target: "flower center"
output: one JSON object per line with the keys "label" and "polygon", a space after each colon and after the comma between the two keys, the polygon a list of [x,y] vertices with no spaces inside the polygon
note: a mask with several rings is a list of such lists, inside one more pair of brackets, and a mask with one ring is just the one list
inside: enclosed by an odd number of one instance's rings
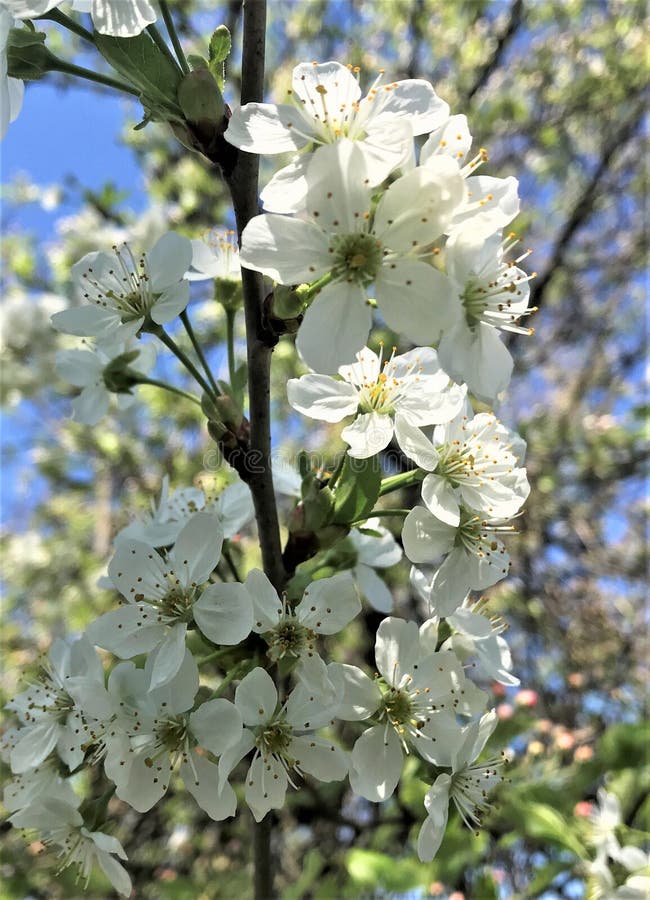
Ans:
{"label": "flower center", "polygon": [[95,279],[92,266],[82,275],[85,299],[103,308],[113,308],[119,312],[124,323],[146,316],[158,297],[151,289],[147,258],[143,253],[137,261],[126,242],[122,247],[113,246],[116,265],[103,273],[100,280]]}
{"label": "flower center", "polygon": [[269,648],[267,652],[269,658],[275,662],[287,656],[298,658],[304,653],[314,649],[316,637],[314,632],[301,624],[294,616],[288,613],[277,625],[269,637]]}
{"label": "flower center", "polygon": [[255,741],[256,746],[264,757],[271,755],[282,758],[291,767],[293,762],[288,756],[288,751],[293,735],[293,727],[285,720],[283,712],[275,719],[265,724],[258,729]]}
{"label": "flower center", "polygon": [[333,261],[332,272],[335,279],[344,280],[364,286],[368,286],[374,279],[381,266],[382,256],[382,246],[372,234],[366,233],[334,235],[330,243],[330,249],[333,255]]}
{"label": "flower center", "polygon": [[410,723],[412,718],[414,709],[412,699],[408,692],[396,688],[392,688],[382,697],[383,715],[395,726]]}

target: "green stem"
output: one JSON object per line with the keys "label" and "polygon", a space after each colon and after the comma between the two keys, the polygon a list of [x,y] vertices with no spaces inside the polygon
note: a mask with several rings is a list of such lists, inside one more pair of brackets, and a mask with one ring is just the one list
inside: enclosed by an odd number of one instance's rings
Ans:
{"label": "green stem", "polygon": [[194,349],[202,365],[215,394],[218,396],[220,392],[201,346],[194,332],[186,309],[180,315],[181,320],[185,328]]}
{"label": "green stem", "polygon": [[111,78],[60,59],[56,58],[52,65],[52,70],[84,79],[128,93],[139,98],[141,92],[124,82]]}
{"label": "green stem", "polygon": [[410,511],[409,509],[399,509],[378,509],[371,511],[368,515],[361,519],[355,521],[350,524],[353,526],[357,526],[371,518],[382,517],[389,517],[393,516],[398,517],[406,517]]}
{"label": "green stem", "polygon": [[330,490],[334,488],[343,469],[345,462],[347,454],[344,453],[339,460],[334,471],[327,484],[327,486]]}
{"label": "green stem", "polygon": [[228,309],[226,311],[227,341],[228,362],[229,376],[232,386],[235,382],[235,378],[236,366],[234,340],[235,340],[235,329],[234,329],[236,314],[236,310]]}
{"label": "green stem", "polygon": [[160,0],[159,5],[161,10],[162,16],[181,68],[186,75],[191,71],[187,61],[174,25],[172,16],[166,0]]}
{"label": "green stem", "polygon": [[197,664],[199,667],[207,663],[221,658],[232,652],[233,647],[225,647],[227,648],[222,648],[204,656],[196,659]]}
{"label": "green stem", "polygon": [[380,490],[379,496],[382,496],[398,489],[415,485],[422,481],[428,473],[420,468],[386,478],[382,480]]}
{"label": "green stem", "polygon": [[165,332],[161,326],[156,326],[152,331],[161,341],[182,363],[192,375],[208,396],[212,396],[213,392],[211,387],[205,380],[200,372],[186,354],[180,349],[172,338]]}
{"label": "green stem", "polygon": [[191,401],[201,407],[201,402],[199,398],[181,389],[158,380],[140,376],[138,376],[137,383],[140,384],[155,386],[182,397]]}
{"label": "green stem", "polygon": [[178,63],[159,30],[154,24],[147,26],[146,30],[164,55],[173,64],[175,68],[178,68]]}
{"label": "green stem", "polygon": [[243,583],[243,580],[238,570],[233,558],[229,547],[225,546],[222,551],[222,554],[231,573],[237,582]]}
{"label": "green stem", "polygon": [[37,19],[42,20],[49,20],[64,27],[89,42],[95,44],[94,35],[80,24],[57,9],[53,9]]}
{"label": "green stem", "polygon": [[254,657],[253,660],[244,660],[234,667],[225,675],[218,688],[216,688],[211,697],[211,699],[215,699],[221,697],[231,682],[240,677],[245,670],[251,671],[257,665],[257,661]]}
{"label": "green stem", "polygon": [[324,287],[332,281],[333,277],[332,272],[328,272],[319,279],[315,281],[303,289],[299,288],[296,291],[299,297],[306,303],[310,303],[320,291]]}

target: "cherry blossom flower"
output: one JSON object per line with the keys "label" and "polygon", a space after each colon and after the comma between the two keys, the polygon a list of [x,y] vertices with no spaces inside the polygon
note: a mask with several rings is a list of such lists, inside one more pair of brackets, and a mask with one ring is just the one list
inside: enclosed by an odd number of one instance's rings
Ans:
{"label": "cherry blossom flower", "polygon": [[104,683],[104,674],[100,660],[87,638],[83,637],[75,641],[55,640],[43,665],[44,673],[35,684],[8,702],[7,707],[17,713],[21,726],[15,734],[9,757],[12,773],[21,774],[40,765],[54,749],[71,771],[77,768],[84,759],[86,736],[85,718],[101,720],[111,714],[112,708]]}
{"label": "cherry blossom flower", "polygon": [[504,533],[512,533],[515,529],[501,520],[484,519],[461,506],[459,524],[455,527],[442,521],[427,509],[418,506],[411,510],[405,518],[402,534],[405,556],[414,563],[432,563],[444,555],[444,560],[435,572],[427,589],[430,596],[435,599],[435,606],[439,616],[448,617],[457,610],[470,590],[482,590],[493,585],[507,576],[510,565],[510,558],[499,536]]}
{"label": "cherry blossom flower", "polygon": [[502,758],[490,759],[483,763],[475,763],[498,722],[497,714],[493,711],[482,716],[480,720],[465,727],[451,759],[451,773],[440,774],[425,796],[425,806],[427,817],[420,830],[418,838],[418,854],[421,861],[427,862],[433,859],[439,849],[447,825],[449,801],[453,801],[464,823],[471,828],[480,824],[480,814],[488,808],[487,793],[501,781],[500,769],[503,763]]}
{"label": "cherry blossom flower", "polygon": [[52,317],[52,324],[59,331],[80,336],[93,335],[100,339],[125,340],[136,336],[148,319],[159,325],[169,322],[184,310],[189,300],[189,283],[183,278],[191,260],[191,244],[188,239],[169,231],[160,238],[149,252],[136,259],[128,245],[114,246],[113,253],[99,252],[89,253],[73,266],[72,275],[81,298],[88,303],[56,313]]}
{"label": "cherry blossom flower", "polygon": [[343,779],[349,770],[346,755],[336,744],[315,734],[316,730],[330,724],[337,710],[341,694],[334,699],[329,692],[323,693],[316,684],[306,687],[299,682],[284,703],[280,704],[276,687],[270,675],[260,667],[252,670],[240,683],[235,692],[235,705],[246,727],[239,743],[222,754],[219,765],[220,777],[222,784],[237,763],[254,748],[255,752],[246,777],[245,799],[256,820],[260,821],[271,808],[282,808],[289,783],[295,787],[290,776],[295,772],[299,777],[305,772],[324,782]]}
{"label": "cherry blossom flower", "polygon": [[457,381],[465,381],[478,398],[487,402],[493,401],[509,384],[513,366],[512,356],[499,338],[498,331],[531,335],[532,329],[518,325],[519,318],[535,311],[528,308],[529,294],[528,281],[535,276],[528,274],[517,266],[529,253],[524,253],[513,261],[506,261],[505,255],[517,242],[512,233],[503,241],[500,232],[486,237],[476,230],[472,219],[453,232],[445,247],[445,261],[446,271],[454,286],[454,291],[462,307],[462,314],[443,335],[439,347],[440,360],[446,371]]}
{"label": "cherry blossom flower", "polygon": [[362,528],[352,528],[348,537],[356,552],[356,559],[352,572],[361,593],[375,610],[384,613],[391,612],[393,605],[393,598],[384,580],[374,570],[388,568],[400,562],[404,553],[389,530],[382,526],[378,517],[366,520]]}
{"label": "cherry blossom flower", "polygon": [[192,252],[191,266],[186,276],[189,281],[196,281],[214,279],[227,280],[239,282],[241,278],[241,270],[239,260],[239,251],[236,243],[234,231],[217,229],[206,234],[202,239],[191,240]]}
{"label": "cherry blossom flower", "polygon": [[9,819],[15,827],[37,831],[43,844],[59,848],[58,856],[62,859],[60,870],[72,866],[77,870],[77,880],[82,879],[87,889],[93,865],[98,865],[121,896],[129,897],[132,889],[130,877],[114,856],[126,861],[127,857],[119,840],[102,832],[88,830],[77,807],[81,801],[78,797],[73,801],[47,796],[36,800],[13,814]]}
{"label": "cherry blossom flower", "polygon": [[288,400],[295,409],[309,417],[329,422],[337,422],[350,415],[356,416],[354,422],[343,429],[341,436],[350,446],[347,454],[355,458],[369,458],[385,448],[394,436],[406,454],[415,429],[450,421],[459,413],[464,403],[465,391],[457,385],[450,385],[449,376],[440,368],[436,352],[429,347],[420,347],[396,357],[394,348],[391,356],[384,360],[382,346],[378,355],[365,346],[356,356],[357,363],[339,368],[339,380],[328,375],[308,374],[287,383]]}
{"label": "cherry blossom flower", "polygon": [[118,358],[129,352],[137,354],[137,358],[128,363],[128,368],[143,375],[153,367],[155,360],[155,350],[152,344],[140,345],[134,349],[128,344],[111,344],[99,344],[92,349],[76,349],[60,351],[56,357],[56,367],[59,374],[73,385],[82,388],[81,393],[73,399],[72,404],[75,419],[84,424],[92,426],[98,423],[108,412],[112,396],[116,399],[119,410],[127,409],[135,400],[135,395],[126,389],[118,392],[111,389],[111,364]]}
{"label": "cherry blossom flower", "polygon": [[456,656],[449,652],[436,652],[428,622],[419,629],[416,623],[390,617],[383,620],[376,633],[375,657],[381,680],[373,681],[355,666],[341,666],[345,682],[344,699],[336,715],[343,720],[363,720],[375,716],[380,722],[366,730],[356,742],[351,756],[350,783],[354,792],[374,802],[379,802],[391,796],[399,780],[403,764],[403,754],[413,748],[426,760],[439,765],[445,764],[458,740],[460,729],[456,724],[456,714],[472,714],[485,708],[485,695],[469,683]]}
{"label": "cherry blossom flower", "polygon": [[436,341],[443,330],[450,327],[461,310],[449,301],[450,285],[446,275],[418,257],[418,249],[424,251],[445,229],[462,198],[464,183],[453,161],[441,158],[426,168],[420,167],[397,179],[382,195],[374,212],[372,208],[372,193],[362,152],[353,141],[343,140],[325,147],[313,156],[307,171],[308,193],[304,219],[267,214],[254,217],[243,231],[241,263],[284,284],[313,282],[328,274],[329,280],[307,310],[299,331],[296,345],[307,364],[316,371],[331,374],[354,357],[366,342],[372,319],[367,300],[370,284],[380,310],[388,326],[418,344]]}
{"label": "cherry blossom flower", "polygon": [[[100,33],[121,37],[132,37],[138,35],[150,24],[155,23],[157,16],[154,7],[148,0],[99,0],[73,0],[72,6],[74,10],[91,14],[95,29]],[[8,7],[14,16],[20,19],[29,19],[41,16],[50,10],[61,5],[64,0],[3,0],[3,4]]]}
{"label": "cherry blossom flower", "polygon": [[24,84],[22,80],[8,76],[6,47],[10,29],[14,26],[14,18],[11,9],[7,9],[4,3],[0,8],[0,140],[4,139],[9,125],[16,119],[22,107],[24,92]]}
{"label": "cherry blossom flower", "polygon": [[213,584],[201,589],[220,559],[223,537],[218,520],[209,513],[199,512],[193,516],[180,532],[172,549],[164,558],[152,547],[140,541],[126,540],[120,542],[109,565],[109,576],[127,602],[121,609],[107,613],[92,623],[86,632],[92,641],[123,659],[161,647],[152,676],[152,688],[164,685],[175,676],[184,658],[187,627],[194,622],[209,639],[224,645],[237,644],[249,634],[253,623],[252,603],[237,593],[238,584]]}
{"label": "cherry blossom flower", "polygon": [[[332,61],[320,64],[303,62],[294,68],[289,103],[281,105],[249,103],[233,111],[225,136],[228,141],[241,149],[257,154],[276,154],[294,150],[318,148],[342,140],[355,141],[363,154],[371,185],[377,185],[412,157],[414,136],[429,132],[447,119],[449,106],[436,95],[428,82],[416,78],[382,85],[383,71],[363,99],[357,78],[360,70]],[[266,210],[277,212],[295,212],[303,205],[307,191],[306,172],[310,155],[302,155],[275,175],[261,195]]]}

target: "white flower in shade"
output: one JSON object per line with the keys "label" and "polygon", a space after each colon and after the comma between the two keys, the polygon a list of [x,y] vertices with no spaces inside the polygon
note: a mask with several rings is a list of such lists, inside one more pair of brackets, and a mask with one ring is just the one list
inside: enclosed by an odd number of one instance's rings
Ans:
{"label": "white flower in shade", "polygon": [[484,237],[509,224],[519,212],[518,181],[513,177],[503,178],[474,175],[479,166],[488,160],[487,151],[482,147],[473,157],[469,159],[472,140],[465,115],[454,115],[431,133],[420,152],[420,164],[426,167],[441,157],[453,159],[457,165],[460,173],[466,180],[465,199],[454,213],[448,233],[452,233],[458,227],[471,220],[473,228]]}
{"label": "white flower in shade", "polygon": [[[465,665],[469,659],[475,660],[472,664],[488,679],[510,686],[517,686],[520,682],[510,671],[512,664],[511,654],[507,642],[502,636],[507,627],[506,623],[497,616],[489,618],[485,614],[486,608],[484,599],[472,604],[468,595],[460,606],[445,619],[454,632],[442,643],[440,650],[451,650]],[[439,616],[438,606],[431,589],[431,582],[420,569],[412,566],[410,576],[411,584],[418,595],[426,604],[428,613],[437,623]]]}
{"label": "white flower in shade", "polygon": [[[153,367],[155,360],[155,350],[152,344],[140,345],[136,347],[123,344],[97,345],[94,349],[60,351],[56,357],[56,367],[59,374],[73,385],[82,388],[81,393],[73,399],[72,404],[75,420],[87,425],[96,425],[109,410],[111,398],[116,398],[118,407],[121,411],[134,403],[136,397],[131,392],[132,388],[114,392],[111,387],[125,368],[144,375]],[[137,358],[112,371],[111,366],[115,367],[115,360],[129,352],[137,354]]]}
{"label": "white flower in shade", "polygon": [[250,487],[239,479],[219,491],[213,490],[206,481],[201,481],[205,496],[205,510],[209,512],[219,520],[226,539],[230,539],[240,532],[242,528],[254,519],[255,513]]}
{"label": "white flower in shade", "polygon": [[104,674],[100,660],[86,636],[75,641],[55,640],[43,665],[44,673],[35,684],[11,700],[6,707],[16,712],[21,725],[14,737],[9,756],[12,773],[21,774],[40,765],[54,750],[71,771],[77,768],[84,759],[85,751],[87,720],[103,720],[112,714],[112,706],[104,684]]}
{"label": "white flower in shade", "polygon": [[259,570],[255,569],[250,572],[243,585],[230,585],[234,595],[247,594],[253,609],[253,631],[262,635],[269,646],[268,655],[274,662],[286,658],[299,659],[298,677],[326,679],[325,664],[320,662],[316,644],[318,635],[329,635],[339,633],[362,609],[351,572],[346,571],[311,583],[304,591],[302,599],[295,607],[290,607],[285,598],[281,600],[265,574]]}
{"label": "white flower in shade", "polygon": [[418,855],[421,861],[427,862],[433,859],[439,848],[447,826],[449,802],[453,801],[464,823],[471,828],[480,824],[480,814],[488,808],[487,793],[501,781],[500,769],[503,762],[502,758],[491,759],[481,763],[475,763],[498,722],[495,711],[483,715],[480,720],[464,728],[452,756],[450,774],[444,773],[439,776],[426,794],[424,804],[428,815],[419,832],[418,843]]}
{"label": "white flower in shade", "polygon": [[186,276],[191,281],[196,281],[212,279],[228,280],[240,282],[241,278],[241,269],[239,261],[239,250],[236,243],[236,233],[231,230],[222,230],[216,229],[207,234],[204,238],[191,240],[192,252],[191,267]]}
{"label": "white flower in shade", "polygon": [[435,572],[427,589],[438,615],[446,618],[456,611],[471,590],[480,591],[495,584],[507,576],[510,568],[510,558],[500,538],[500,534],[513,532],[514,528],[498,520],[484,519],[461,507],[459,524],[456,528],[443,522],[427,509],[418,506],[411,510],[404,521],[402,540],[405,554],[411,562],[430,564],[444,556],[444,560]]}
{"label": "white flower in shade", "polygon": [[15,827],[38,831],[42,844],[58,848],[58,856],[61,860],[60,871],[71,866],[77,871],[77,880],[83,880],[87,889],[93,865],[98,865],[118,893],[126,897],[130,896],[132,888],[130,879],[125,869],[115,858],[126,860],[126,855],[120,842],[114,837],[101,832],[88,830],[77,807],[81,801],[77,798],[72,802],[53,797],[43,797],[11,815],[10,820]]}
{"label": "white flower in shade", "polygon": [[[96,30],[101,33],[123,38],[137,36],[150,24],[155,23],[157,16],[154,7],[148,0],[98,0],[73,0],[72,8],[79,12],[90,13]],[[50,10],[61,5],[64,0],[3,0],[3,4],[8,7],[14,16],[21,19],[30,19],[43,15]]]}
{"label": "white flower in shade", "polygon": [[235,645],[249,635],[253,621],[252,605],[243,597],[235,596],[235,584],[213,584],[201,589],[220,559],[223,537],[219,521],[209,513],[199,512],[192,517],[179,533],[173,548],[166,556],[162,556],[152,547],[140,541],[126,540],[120,542],[109,565],[109,577],[128,603],[119,609],[103,615],[89,626],[87,634],[93,642],[123,659],[160,648],[152,675],[152,688],[163,685],[176,675],[184,657],[188,625],[195,623],[204,635],[218,644]]}
{"label": "white flower in shade", "polygon": [[[416,78],[382,85],[383,72],[363,99],[358,81],[359,70],[332,61],[321,64],[303,63],[294,68],[289,103],[281,105],[249,103],[233,111],[225,136],[228,141],[241,149],[254,153],[273,154],[303,149],[310,150],[346,139],[357,143],[364,157],[372,187],[378,185],[392,172],[413,157],[413,136],[427,133],[446,120],[450,107],[436,95],[428,82]],[[309,159],[307,155],[296,157],[292,163],[278,172],[262,193],[264,208],[276,212],[294,212],[304,203],[307,186],[305,175]]]}
{"label": "white flower in shade", "polygon": [[177,768],[188,790],[202,809],[213,819],[221,820],[235,814],[236,798],[230,784],[219,782],[217,765],[202,751],[207,751],[217,757],[240,739],[242,732],[241,716],[232,703],[224,699],[209,700],[190,713],[199,685],[198,667],[187,650],[181,665],[171,680],[161,687],[152,688],[151,681],[157,662],[148,657],[144,670],[137,669],[132,663],[121,663],[112,690],[122,698],[118,720],[129,740],[110,743],[105,758],[106,775],[116,784],[116,795],[139,812],[147,812],[166,794],[172,773]]}
{"label": "white flower in shade", "polygon": [[9,125],[16,119],[22,107],[24,92],[24,84],[22,80],[8,76],[6,47],[9,33],[14,24],[14,18],[10,9],[5,8],[5,5],[0,5],[0,140],[4,139]]}
{"label": "white flower in shade", "polygon": [[182,529],[196,512],[202,510],[205,504],[205,497],[202,490],[194,487],[177,490],[170,494],[169,489],[169,477],[165,475],[162,482],[160,498],[157,504],[151,500],[151,513],[143,515],[118,532],[115,538],[116,543],[127,539],[141,541],[157,548],[172,545]]}
{"label": "white flower in shade", "polygon": [[[58,763],[50,758],[40,765],[21,774],[16,776],[6,783],[3,793],[3,804],[10,813],[28,806],[45,798],[53,798],[74,804],[76,797],[68,781],[61,778],[58,771]],[[2,754],[2,758],[9,763],[9,755]],[[19,736],[19,731],[14,728],[15,736]],[[3,735],[4,742],[7,735]]]}
{"label": "white flower in shade", "polygon": [[356,356],[357,362],[339,368],[339,379],[327,375],[309,374],[288,381],[287,390],[289,402],[295,409],[309,417],[329,422],[337,422],[350,415],[356,416],[354,422],[343,429],[342,437],[350,446],[347,454],[356,458],[369,458],[385,448],[394,437],[405,453],[418,428],[450,421],[459,413],[464,403],[465,391],[457,385],[451,385],[448,376],[439,365],[436,351],[427,347],[417,348],[396,357],[394,347],[391,357],[383,360],[383,345],[378,355],[365,346]]}
{"label": "white flower in shade", "polygon": [[[481,413],[470,419],[465,414],[434,430],[435,465],[427,466],[417,457],[412,457],[431,472],[423,481],[422,497],[429,511],[448,525],[459,526],[461,517],[461,505],[488,518],[511,518],[520,510],[530,491],[525,469],[519,466],[525,455],[525,443],[521,437],[507,428],[490,413]],[[422,435],[420,445],[427,439]]]}
{"label": "white flower in shade", "polygon": [[590,842],[596,849],[598,856],[613,856],[619,850],[619,843],[615,835],[616,828],[622,824],[622,815],[619,799],[612,793],[602,788],[597,791],[598,803],[594,808],[589,818],[591,827]]}
{"label": "white flower in shade", "polygon": [[364,347],[373,320],[367,300],[370,288],[387,326],[418,344],[436,341],[443,330],[451,326],[460,309],[451,302],[448,277],[418,257],[443,233],[463,195],[464,183],[454,162],[442,158],[429,168],[420,167],[397,179],[382,195],[374,211],[365,160],[358,144],[346,139],[322,148],[312,158],[307,171],[308,193],[304,219],[268,214],[254,217],[243,231],[241,263],[284,284],[310,283],[327,275],[331,278],[308,308],[298,333],[297,346],[306,363],[317,372],[334,373]]}
{"label": "white flower in shade", "polygon": [[[295,786],[291,778],[292,772],[301,777],[305,772],[324,782],[343,779],[348,771],[347,755],[335,744],[313,732],[331,723],[340,701],[341,689],[336,698],[320,690],[318,685],[297,685],[284,703],[280,704],[276,687],[270,675],[263,669],[258,667],[244,677],[235,692],[235,704],[246,727],[239,743],[222,754],[219,765],[220,778],[223,783],[237,763],[254,748],[255,752],[246,779],[245,798],[256,820],[260,821],[270,809],[283,807],[288,784]],[[329,665],[328,675],[332,676]]]}
{"label": "white flower in shade", "polygon": [[52,315],[52,324],[59,331],[80,336],[92,335],[100,339],[125,340],[135,336],[149,319],[159,326],[171,321],[185,309],[189,300],[189,284],[183,277],[190,264],[192,251],[190,240],[172,232],[168,232],[160,238],[149,252],[136,259],[128,245],[114,246],[112,253],[98,252],[88,254],[72,267],[72,276],[81,299],[87,303]]}
{"label": "white flower in shade", "polygon": [[392,595],[384,581],[375,570],[388,568],[396,564],[402,559],[403,551],[390,531],[381,525],[378,518],[367,519],[362,528],[352,528],[349,537],[357,556],[352,572],[361,593],[375,610],[386,613],[391,611],[393,604]]}
{"label": "white flower in shade", "polygon": [[446,371],[457,381],[465,381],[478,398],[487,402],[493,401],[509,384],[513,366],[512,356],[499,338],[499,331],[511,332],[528,335],[532,334],[532,329],[517,324],[520,318],[534,311],[528,308],[529,296],[528,282],[535,274],[529,275],[517,266],[530,251],[511,261],[505,260],[505,255],[518,242],[511,233],[504,242],[500,232],[487,237],[475,229],[473,221],[465,224],[452,233],[445,247],[445,263],[446,271],[454,286],[454,291],[462,307],[462,314],[451,328],[443,334],[439,347],[440,360]]}
{"label": "white flower in shade", "polygon": [[435,652],[435,639],[431,640],[430,626],[426,623],[420,630],[415,623],[386,617],[376,632],[375,657],[380,678],[373,681],[355,666],[339,666],[344,676],[345,689],[337,717],[346,720],[363,720],[374,716],[380,723],[366,730],[357,741],[351,756],[350,783],[354,792],[374,802],[380,802],[391,796],[400,778],[404,754],[413,749],[425,759],[438,765],[446,765],[462,731],[456,720],[456,714],[472,714],[485,708],[485,695],[469,683],[456,656],[449,652]]}

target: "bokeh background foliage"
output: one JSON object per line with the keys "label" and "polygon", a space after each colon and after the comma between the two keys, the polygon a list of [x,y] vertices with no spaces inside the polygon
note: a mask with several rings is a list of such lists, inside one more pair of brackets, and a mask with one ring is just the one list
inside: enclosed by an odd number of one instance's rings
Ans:
{"label": "bokeh background foliage", "polygon": [[[278,815],[274,849],[281,860],[280,893],[285,899],[458,896],[480,899],[585,897],[583,805],[604,781],[620,796],[629,836],[648,828],[650,775],[642,689],[648,670],[643,461],[645,333],[643,113],[647,98],[648,58],[643,42],[645,3],[633,0],[270,0],[267,96],[281,98],[295,61],[336,59],[361,66],[368,83],[380,67],[394,77],[426,77],[455,112],[467,113],[476,144],[489,150],[487,173],[519,177],[523,212],[514,227],[532,249],[535,337],[512,340],[516,372],[502,417],[526,437],[532,494],[512,545],[513,577],[490,593],[491,609],[510,623],[509,639],[524,692],[503,691],[495,747],[509,744],[514,759],[481,834],[473,837],[455,818],[436,861],[420,865],[413,850],[425,787],[414,759],[392,801],[379,806],[351,801],[343,785],[305,785]],[[54,371],[54,355],[64,340],[49,328],[49,314],[64,305],[71,262],[126,235],[143,248],[170,226],[193,237],[211,226],[228,224],[225,190],[205,162],[186,153],[162,125],[133,132],[141,111],[130,101],[120,107],[120,146],[135,162],[132,189],[111,172],[112,146],[105,145],[106,179],[89,187],[76,175],[75,154],[102,151],[91,139],[71,144],[66,177],[54,186],[33,179],[29,165],[40,149],[24,147],[24,173],[5,173],[2,292],[5,526],[2,536],[5,588],[3,694],[11,696],[55,635],[82,628],[113,601],[95,585],[110,555],[112,535],[158,491],[163,473],[179,488],[208,475],[222,485],[227,478],[193,408],[143,387],[137,407],[90,430],[69,421],[68,389]],[[171,795],[144,817],[113,799],[108,810],[126,850],[139,899],[250,897],[250,820],[246,814],[220,824],[208,820],[186,794]],[[96,874],[85,891],[66,872],[55,881],[51,862],[7,827],[3,834],[1,899],[111,897],[108,885]],[[222,22],[232,31],[236,47],[228,68],[226,100],[237,102],[240,4],[181,0],[173,5],[187,49],[205,54],[206,36]],[[325,440],[332,457],[343,445],[311,427],[306,439],[285,404],[285,381],[299,370],[287,339],[274,352],[274,402],[277,442],[286,458],[303,446],[315,451]],[[224,367],[225,319],[202,287],[195,290],[192,312],[217,368]],[[371,612],[344,635],[339,658],[372,664],[372,634],[379,618]],[[62,98],[76,98],[80,122],[90,105],[99,109],[105,95],[59,80]],[[388,573],[401,615],[416,610],[403,570]],[[254,541],[243,536],[235,551],[244,567],[257,564]],[[90,62],[73,40],[51,37],[68,56]],[[160,359],[161,377],[182,378],[172,361]],[[30,85],[21,117],[27,118],[39,85]]]}

